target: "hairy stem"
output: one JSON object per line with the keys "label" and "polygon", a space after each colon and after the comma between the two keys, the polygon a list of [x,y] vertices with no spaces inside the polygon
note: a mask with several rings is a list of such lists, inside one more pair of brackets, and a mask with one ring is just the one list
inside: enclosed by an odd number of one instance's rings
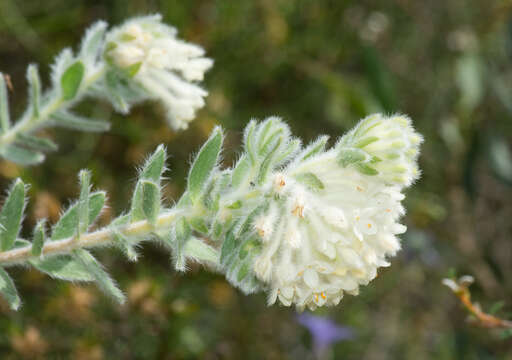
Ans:
{"label": "hairy stem", "polygon": [[[4,133],[0,135],[0,148],[4,148],[14,142],[19,134],[29,134],[46,126],[49,122],[53,114],[58,111],[69,107],[74,101],[74,99],[65,101],[58,94],[51,96],[54,91],[55,90],[51,89],[46,91],[42,98],[49,97],[49,101],[41,108],[39,115],[37,117],[30,111],[26,111],[22,117],[16,122],[14,126]],[[78,93],[74,98],[78,98],[88,91],[97,81],[103,77],[106,71],[106,67],[105,64],[101,64],[96,71],[84,77],[83,82]]]}
{"label": "hairy stem", "polygon": [[[69,253],[73,250],[81,248],[89,248],[110,245],[114,239],[114,228],[107,226],[94,232],[82,235],[56,241],[47,241],[44,245],[42,252],[42,256],[49,256]],[[183,214],[184,210],[179,210],[173,209],[159,215],[159,216],[154,226],[146,220],[135,222],[115,229],[124,236],[134,237],[140,237],[133,240],[134,243],[140,242],[150,235],[170,228],[174,223],[178,216]],[[32,245],[14,249],[8,251],[0,252],[0,267],[19,264],[23,263],[34,256],[32,254]]]}

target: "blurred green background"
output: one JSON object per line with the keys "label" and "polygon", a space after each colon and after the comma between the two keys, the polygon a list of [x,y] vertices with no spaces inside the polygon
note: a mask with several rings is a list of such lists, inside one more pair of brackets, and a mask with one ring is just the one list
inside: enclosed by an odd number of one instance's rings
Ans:
{"label": "blurred green background", "polygon": [[[43,165],[24,169],[4,161],[0,162],[0,188],[5,189],[16,175],[31,183],[28,226],[44,215],[55,221],[60,210],[77,194],[76,173],[83,168],[93,169],[95,186],[108,191],[110,211],[103,215],[104,224],[126,207],[135,181],[135,166],[160,143],[167,144],[171,157],[166,197],[170,203],[181,194],[192,151],[196,151],[216,123],[228,130],[224,164],[229,165],[238,153],[242,130],[251,117],[282,116],[305,141],[327,132],[334,140],[369,112],[408,113],[426,139],[420,159],[423,177],[409,192],[406,200],[408,232],[403,236],[403,250],[358,297],[346,297],[339,306],[316,312],[353,329],[356,338],[333,345],[325,358],[348,359],[512,359],[512,339],[504,339],[498,331],[474,327],[450,290],[440,284],[451,268],[477,278],[472,293],[486,310],[500,300],[506,300],[500,316],[512,310],[512,91],[512,2],[503,0],[395,1],[289,0],[104,0],[0,0],[0,70],[10,75],[14,88],[10,95],[12,112],[18,115],[25,107],[26,89],[25,70],[28,63],[37,62],[47,83],[52,57],[64,47],[77,45],[86,27],[101,18],[115,25],[134,15],[160,12],[166,22],[177,27],[182,38],[202,45],[216,62],[203,84],[210,92],[206,105],[188,131],[174,134],[165,124],[162,110],[153,104],[136,107],[127,118],[115,114],[107,104],[88,102],[79,106],[81,113],[112,121],[112,131],[103,135],[76,133],[60,129],[46,131],[60,146],[60,151],[50,155]],[[126,306],[117,306],[91,286],[75,285],[51,280],[37,272],[18,268],[12,273],[24,300],[23,308],[15,314],[0,302],[0,359],[313,359],[311,335],[297,323],[295,310],[276,306],[267,309],[264,295],[243,296],[221,277],[194,266],[185,276],[172,271],[169,254],[155,245],[145,244],[139,264],[128,263],[115,249],[96,252],[129,296]]]}

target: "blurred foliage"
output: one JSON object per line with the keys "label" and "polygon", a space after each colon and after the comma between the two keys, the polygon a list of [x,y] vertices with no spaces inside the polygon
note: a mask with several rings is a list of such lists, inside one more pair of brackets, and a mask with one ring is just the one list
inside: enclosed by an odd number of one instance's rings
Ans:
{"label": "blurred foliage", "polygon": [[[205,82],[210,93],[206,106],[188,131],[174,134],[162,123],[162,111],[153,105],[139,107],[127,118],[114,114],[108,105],[89,102],[80,107],[84,114],[113,121],[112,132],[102,135],[47,130],[60,146],[59,152],[50,156],[43,166],[22,169],[7,162],[0,162],[0,186],[4,189],[13,177],[20,176],[31,185],[28,223],[33,225],[38,216],[54,219],[67,200],[76,194],[75,175],[84,166],[92,170],[95,185],[108,191],[112,213],[118,213],[128,202],[135,177],[134,167],[160,143],[165,143],[172,155],[166,197],[170,202],[182,192],[191,152],[196,151],[216,123],[227,129],[226,165],[236,157],[242,129],[251,117],[279,115],[289,122],[294,133],[308,140],[326,132],[335,138],[370,112],[402,112],[410,115],[426,140],[420,161],[424,176],[407,194],[407,232],[403,238],[403,251],[381,275],[357,297],[346,297],[338,307],[318,311],[355,330],[356,338],[333,346],[332,358],[355,359],[512,359],[512,342],[489,330],[472,326],[455,298],[440,282],[451,267],[476,277],[472,291],[487,309],[498,300],[506,300],[501,313],[512,310],[512,188],[512,2],[504,0],[396,1],[284,0],[92,0],[0,1],[0,67],[12,80],[11,108],[14,112],[23,110],[26,89],[25,68],[31,62],[39,62],[47,81],[51,59],[62,47],[76,45],[86,27],[99,18],[116,24],[133,15],[160,12],[166,21],[178,28],[183,38],[201,44],[216,61]],[[294,310],[278,307],[266,308],[263,294],[245,297],[219,277],[195,268],[185,275],[173,273],[168,256],[155,247],[145,245],[140,263],[130,264],[112,250],[97,253],[128,294],[129,304],[119,308],[92,287],[62,284],[21,268],[12,273],[26,299],[21,311],[13,313],[0,303],[0,355],[2,359],[70,358],[75,359],[312,359],[313,355],[310,334],[297,324]]]}

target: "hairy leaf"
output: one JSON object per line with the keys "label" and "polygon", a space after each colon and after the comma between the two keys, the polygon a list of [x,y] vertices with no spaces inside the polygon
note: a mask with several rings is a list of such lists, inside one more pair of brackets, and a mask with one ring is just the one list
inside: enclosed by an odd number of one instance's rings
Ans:
{"label": "hairy leaf", "polygon": [[15,144],[25,148],[38,151],[49,152],[57,150],[57,145],[49,139],[20,133],[16,137]]}
{"label": "hairy leaf", "polygon": [[8,99],[7,88],[5,77],[6,75],[0,72],[0,133],[6,132],[10,127],[10,119]]}
{"label": "hairy leaf", "polygon": [[220,153],[223,140],[223,135],[220,128],[216,127],[213,131],[210,137],[200,150],[194,161],[190,170],[188,179],[187,190],[191,199],[194,203],[198,201],[202,194],[205,186],[211,174],[217,163]]}
{"label": "hairy leaf", "polygon": [[[78,216],[78,203],[75,203],[67,209],[65,213],[61,217],[55,226],[54,226],[51,238],[53,240],[58,240],[68,238],[74,236],[77,230]],[[89,224],[93,223],[101,211],[105,203],[106,195],[104,192],[95,192],[89,195]]]}
{"label": "hairy leaf", "polygon": [[92,281],[95,279],[84,266],[70,255],[61,255],[44,259],[32,259],[28,261],[38,270],[45,273],[54,278],[70,281]]}
{"label": "hairy leaf", "polygon": [[45,157],[41,152],[35,151],[23,148],[16,145],[11,144],[1,150],[2,156],[8,160],[18,164],[27,166],[32,165],[38,164],[44,161]]}
{"label": "hairy leaf", "polygon": [[44,219],[39,221],[34,229],[32,245],[31,251],[32,255],[36,256],[40,256],[42,252],[43,247],[46,240],[46,234],[45,230],[46,224],[46,219],[45,221]]}
{"label": "hairy leaf", "polygon": [[11,278],[3,268],[0,268],[0,292],[4,298],[5,298],[9,305],[12,310],[16,310],[21,306],[21,302],[14,284]]}
{"label": "hairy leaf", "polygon": [[9,191],[8,196],[0,212],[0,250],[5,251],[12,249],[17,236],[20,230],[25,204],[25,186],[21,179],[17,179],[14,183]]}
{"label": "hairy leaf", "polygon": [[110,296],[115,300],[121,304],[125,303],[125,297],[121,290],[117,286],[113,280],[97,261],[88,251],[82,249],[78,249],[73,252],[74,256],[77,260],[89,273],[94,279],[100,289],[106,294]]}
{"label": "hairy leaf", "polygon": [[68,101],[73,99],[77,94],[81,84],[84,75],[85,69],[83,63],[80,61],[76,61],[65,70],[61,77],[60,81],[62,94],[61,95],[63,100]]}
{"label": "hairy leaf", "polygon": [[35,119],[39,118],[40,107],[41,97],[41,82],[37,67],[36,65],[30,64],[27,69],[27,78],[29,85],[29,95],[33,118]]}
{"label": "hairy leaf", "polygon": [[109,122],[89,119],[82,117],[76,115],[66,111],[60,111],[50,115],[53,122],[53,125],[70,129],[75,130],[91,132],[104,132],[109,130],[111,126]]}

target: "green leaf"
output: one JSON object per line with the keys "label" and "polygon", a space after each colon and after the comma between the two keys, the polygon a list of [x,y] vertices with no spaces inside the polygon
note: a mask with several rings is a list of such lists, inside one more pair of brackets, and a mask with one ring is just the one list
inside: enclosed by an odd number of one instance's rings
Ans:
{"label": "green leaf", "polygon": [[198,239],[193,237],[188,240],[185,245],[184,252],[185,256],[193,258],[199,261],[206,261],[214,263],[219,263],[219,254],[217,250]]}
{"label": "green leaf", "polygon": [[29,150],[12,144],[2,149],[1,155],[8,160],[15,163],[26,166],[38,164],[44,161],[45,156],[40,152]]}
{"label": "green leaf", "polygon": [[130,223],[130,215],[122,215],[112,221],[111,226],[113,239],[116,241],[116,244],[122,251],[129,260],[135,262],[138,258],[138,254],[134,247],[130,242],[128,238],[120,230],[120,228]]}
{"label": "green leaf", "polygon": [[277,151],[281,145],[283,138],[279,137],[272,148],[268,153],[262,163],[257,177],[257,181],[259,185],[263,184],[266,180],[269,173],[273,168],[275,163],[274,159],[276,156]]}
{"label": "green leaf", "polygon": [[38,119],[40,111],[41,91],[41,82],[37,67],[35,64],[30,64],[27,69],[27,78],[29,85],[29,89],[30,95],[29,93],[30,102],[32,110],[33,119]]}
{"label": "green leaf", "polygon": [[[51,238],[53,241],[68,238],[74,236],[77,230],[78,216],[78,203],[75,203],[67,209],[65,213],[61,217],[55,226],[54,226]],[[104,192],[95,192],[89,195],[89,224],[92,224],[100,213],[105,203],[106,195]]]}
{"label": "green leaf", "polygon": [[80,196],[77,205],[77,231],[78,236],[86,232],[89,226],[89,207],[90,187],[91,173],[87,170],[81,170],[79,174],[80,192]]}
{"label": "green leaf", "polygon": [[34,229],[31,253],[34,256],[40,256],[42,252],[43,247],[46,240],[46,234],[45,230],[46,226],[46,220],[44,219],[39,221]]}
{"label": "green leaf", "polygon": [[295,161],[301,162],[307,160],[315,155],[320,153],[324,151],[327,143],[329,139],[329,136],[323,135],[310,144],[296,156]]}
{"label": "green leaf", "polygon": [[247,126],[245,127],[244,134],[244,146],[249,157],[249,159],[252,164],[255,164],[256,160],[255,138],[256,122],[255,120],[251,120]]}
{"label": "green leaf", "polygon": [[85,268],[94,279],[100,289],[106,294],[110,296],[119,303],[122,304],[125,302],[125,297],[121,290],[117,286],[113,280],[92,255],[87,251],[83,249],[78,249],[73,252],[74,258]]}
{"label": "green leaf", "polygon": [[242,155],[232,172],[232,177],[231,184],[234,190],[236,189],[249,177],[251,168],[251,163],[250,158],[246,155]]}
{"label": "green leaf", "polygon": [[354,148],[341,148],[338,155],[338,162],[341,166],[345,167],[351,164],[366,161],[368,157],[368,154],[362,150]]}
{"label": "green leaf", "polygon": [[[158,187],[160,186],[161,178],[164,168],[166,155],[164,146],[160,145],[150,157],[146,161],[139,173],[139,180],[137,183],[132,200],[130,213],[132,221],[138,221],[148,219],[145,210],[146,205],[149,212],[157,210],[157,217],[160,205],[160,190],[159,187],[157,193],[158,195],[158,207],[154,209],[150,209],[151,203],[144,204],[145,200],[144,189],[144,181],[151,182]],[[150,196],[150,188],[148,186],[146,192],[146,196]]]}
{"label": "green leaf", "polygon": [[62,127],[74,130],[92,132],[104,132],[109,130],[111,126],[109,122],[89,119],[75,115],[66,111],[60,111],[51,115],[52,123],[55,126]]}
{"label": "green leaf", "polygon": [[374,142],[379,140],[379,138],[375,136],[368,136],[357,141],[354,145],[354,146],[358,148],[362,148]]}
{"label": "green leaf", "polygon": [[8,99],[8,95],[5,77],[6,75],[0,72],[0,133],[6,132],[10,127],[10,119]]}
{"label": "green leaf", "polygon": [[249,273],[251,265],[250,262],[246,261],[248,262],[243,262],[238,271],[237,278],[238,281],[240,282],[246,278]]}
{"label": "green leaf", "polygon": [[117,111],[123,114],[127,114],[129,112],[130,106],[128,102],[122,94],[122,82],[123,80],[121,76],[118,72],[119,71],[111,70],[106,72],[105,79],[105,83],[106,87],[107,95],[110,101],[116,110]]}
{"label": "green leaf", "polygon": [[57,145],[52,141],[50,139],[38,137],[30,135],[19,133],[16,137],[15,144],[26,148],[38,151],[49,152],[54,151],[58,149]]}
{"label": "green leaf", "polygon": [[12,249],[17,236],[20,230],[25,204],[25,186],[21,179],[17,179],[14,183],[9,191],[8,196],[0,212],[0,251],[6,251]]}
{"label": "green leaf", "polygon": [[299,182],[305,185],[310,189],[314,191],[323,190],[325,187],[322,181],[314,174],[310,172],[306,172],[308,173],[301,173],[294,176],[295,179]]}
{"label": "green leaf", "polygon": [[126,68],[123,69],[126,73],[128,77],[133,78],[138,72],[139,71],[142,64],[142,62],[138,62],[136,63],[131,65]]}
{"label": "green leaf", "polygon": [[172,246],[175,269],[178,271],[186,271],[186,259],[184,249],[186,244],[190,238],[191,234],[191,229],[185,217],[181,217],[176,223],[175,229],[174,227],[173,232],[175,233],[170,235],[173,237]]}
{"label": "green leaf", "polygon": [[107,27],[107,23],[103,21],[98,21],[91,26],[87,31],[82,42],[80,53],[80,57],[92,62],[96,59],[102,47],[104,41],[104,37]]}
{"label": "green leaf", "polygon": [[142,192],[143,196],[142,207],[146,218],[151,224],[155,225],[160,209],[160,187],[151,181],[145,180],[142,183]]}
{"label": "green leaf", "polygon": [[16,310],[21,306],[21,302],[14,284],[11,278],[3,268],[0,268],[0,292],[7,302],[12,310]]}
{"label": "green leaf", "polygon": [[236,239],[233,233],[233,231],[229,231],[226,235],[226,237],[222,245],[221,251],[220,262],[223,264],[225,264],[229,258],[233,255],[236,249]]}
{"label": "green leaf", "polygon": [[372,176],[374,176],[378,174],[379,172],[375,169],[368,165],[363,163],[359,163],[355,164],[356,169],[361,173],[365,175]]}
{"label": "green leaf", "polygon": [[165,147],[163,145],[159,145],[155,151],[146,161],[140,173],[139,178],[144,179],[150,180],[157,184],[160,184],[161,177],[164,170],[166,155]]}
{"label": "green leaf", "polygon": [[32,259],[28,261],[38,270],[45,273],[54,278],[70,281],[92,281],[95,279],[82,264],[69,255],[62,255],[43,259]]}
{"label": "green leaf", "polygon": [[83,64],[81,61],[77,61],[68,67],[64,72],[60,80],[62,93],[61,95],[63,100],[68,101],[73,99],[77,94],[81,84],[84,75],[85,69]]}
{"label": "green leaf", "polygon": [[189,173],[188,179],[187,190],[193,203],[196,203],[202,195],[204,187],[216,165],[219,157],[223,140],[223,135],[220,127],[216,127],[212,132],[210,137],[200,150],[193,163]]}

